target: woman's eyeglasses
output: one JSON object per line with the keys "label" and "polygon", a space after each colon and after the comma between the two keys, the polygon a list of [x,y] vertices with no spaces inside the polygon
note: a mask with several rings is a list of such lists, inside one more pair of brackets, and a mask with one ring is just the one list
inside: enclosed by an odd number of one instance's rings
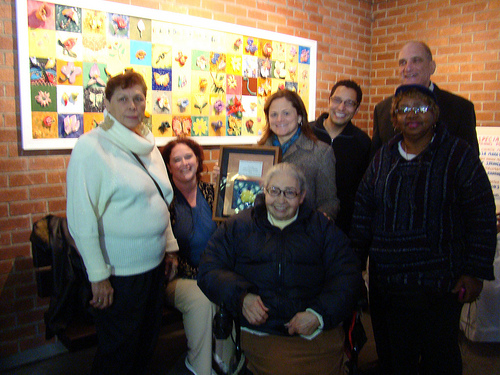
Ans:
{"label": "woman's eyeglasses", "polygon": [[284,196],[284,197],[288,199],[293,199],[297,197],[300,193],[292,189],[288,189],[282,190],[280,188],[273,186],[266,188],[267,193],[271,196],[273,197],[277,197],[281,195],[282,192]]}
{"label": "woman's eyeglasses", "polygon": [[430,106],[422,106],[414,107],[404,106],[400,106],[402,107],[398,107],[395,111],[396,114],[407,114],[411,112],[415,113],[416,114],[422,113],[423,114],[427,113],[430,109]]}

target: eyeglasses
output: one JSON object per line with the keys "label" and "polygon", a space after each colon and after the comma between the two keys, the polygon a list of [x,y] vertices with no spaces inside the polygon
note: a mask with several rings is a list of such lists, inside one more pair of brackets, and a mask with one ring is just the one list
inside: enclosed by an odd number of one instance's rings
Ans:
{"label": "eyeglasses", "polygon": [[423,114],[427,113],[430,109],[430,106],[424,106],[412,107],[406,106],[402,106],[398,108],[395,111],[396,114],[407,114],[411,112],[413,112],[416,114],[422,113]]}
{"label": "eyeglasses", "polygon": [[267,193],[271,196],[274,197],[279,197],[283,192],[284,197],[288,199],[293,199],[297,197],[300,193],[292,189],[288,189],[282,190],[280,188],[273,186],[266,188]]}
{"label": "eyeglasses", "polygon": [[344,103],[344,105],[347,109],[352,110],[356,108],[358,104],[358,103],[354,101],[349,99],[345,100],[342,100],[342,98],[335,96],[330,98],[331,102],[338,106],[342,103]]}

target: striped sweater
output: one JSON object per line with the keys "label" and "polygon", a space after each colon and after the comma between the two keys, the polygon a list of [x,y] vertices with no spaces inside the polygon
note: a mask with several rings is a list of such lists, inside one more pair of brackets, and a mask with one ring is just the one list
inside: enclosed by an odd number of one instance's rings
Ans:
{"label": "striped sweater", "polygon": [[429,147],[410,162],[402,158],[397,148],[403,136],[398,134],[375,155],[358,189],[351,233],[352,244],[362,259],[370,255],[370,279],[382,287],[409,285],[424,285],[442,291],[450,291],[459,277],[464,274],[487,280],[493,279],[493,261],[496,243],[496,221],[494,197],[488,177],[479,159],[467,143],[449,134],[445,127],[437,125],[435,136]]}

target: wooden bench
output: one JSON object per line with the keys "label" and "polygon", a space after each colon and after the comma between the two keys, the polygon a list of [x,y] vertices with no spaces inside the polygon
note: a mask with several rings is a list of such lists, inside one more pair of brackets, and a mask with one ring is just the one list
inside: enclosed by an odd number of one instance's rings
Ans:
{"label": "wooden bench", "polygon": [[[38,298],[51,298],[51,304],[56,297],[54,286],[62,282],[56,278],[62,276],[56,273],[54,265],[54,247],[59,246],[65,247],[69,258],[78,257],[75,244],[67,229],[66,218],[49,215],[34,223],[30,239],[31,240],[33,261],[35,272]],[[46,334],[46,339],[50,339],[55,335],[60,342],[70,351],[75,351],[93,346],[97,344],[96,330],[90,312],[81,303],[81,307],[70,308],[70,312],[61,325],[54,329],[47,328],[47,314],[54,307],[49,304],[49,309],[45,312]],[[182,322],[182,314],[173,307],[165,305],[162,320],[163,326]],[[84,292],[91,293],[88,281],[84,280],[69,280],[76,283],[75,289],[81,288]],[[82,276],[77,273],[83,270],[76,269],[75,279]],[[83,268],[83,263],[79,257],[81,263]],[[88,287],[88,292],[84,289]],[[72,277],[67,275],[63,277]]]}

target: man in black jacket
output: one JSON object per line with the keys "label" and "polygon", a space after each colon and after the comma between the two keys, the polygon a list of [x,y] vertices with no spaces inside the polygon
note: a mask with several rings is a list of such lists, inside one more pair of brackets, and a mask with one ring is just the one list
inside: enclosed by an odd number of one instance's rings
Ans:
{"label": "man in black jacket", "polygon": [[322,113],[315,121],[310,123],[315,135],[322,141],[330,145],[334,149],[335,159],[337,195],[340,202],[340,208],[334,223],[347,234],[349,234],[354,206],[355,195],[359,184],[369,164],[370,159],[371,139],[365,132],[354,125],[351,120],[358,111],[363,96],[361,88],[354,80],[340,80],[332,88],[329,100],[328,112]]}
{"label": "man in black jacket", "polygon": [[[438,122],[444,123],[451,134],[463,139],[479,154],[479,149],[476,131],[476,117],[473,103],[463,98],[441,89],[430,80],[431,75],[435,72],[436,65],[429,47],[425,43],[418,41],[411,41],[404,45],[399,54],[399,71],[401,79],[401,84],[419,84],[428,87],[435,94],[440,111]],[[396,134],[391,121],[391,107],[393,95],[376,105],[374,112],[374,118],[371,155],[373,156],[379,148]]]}

